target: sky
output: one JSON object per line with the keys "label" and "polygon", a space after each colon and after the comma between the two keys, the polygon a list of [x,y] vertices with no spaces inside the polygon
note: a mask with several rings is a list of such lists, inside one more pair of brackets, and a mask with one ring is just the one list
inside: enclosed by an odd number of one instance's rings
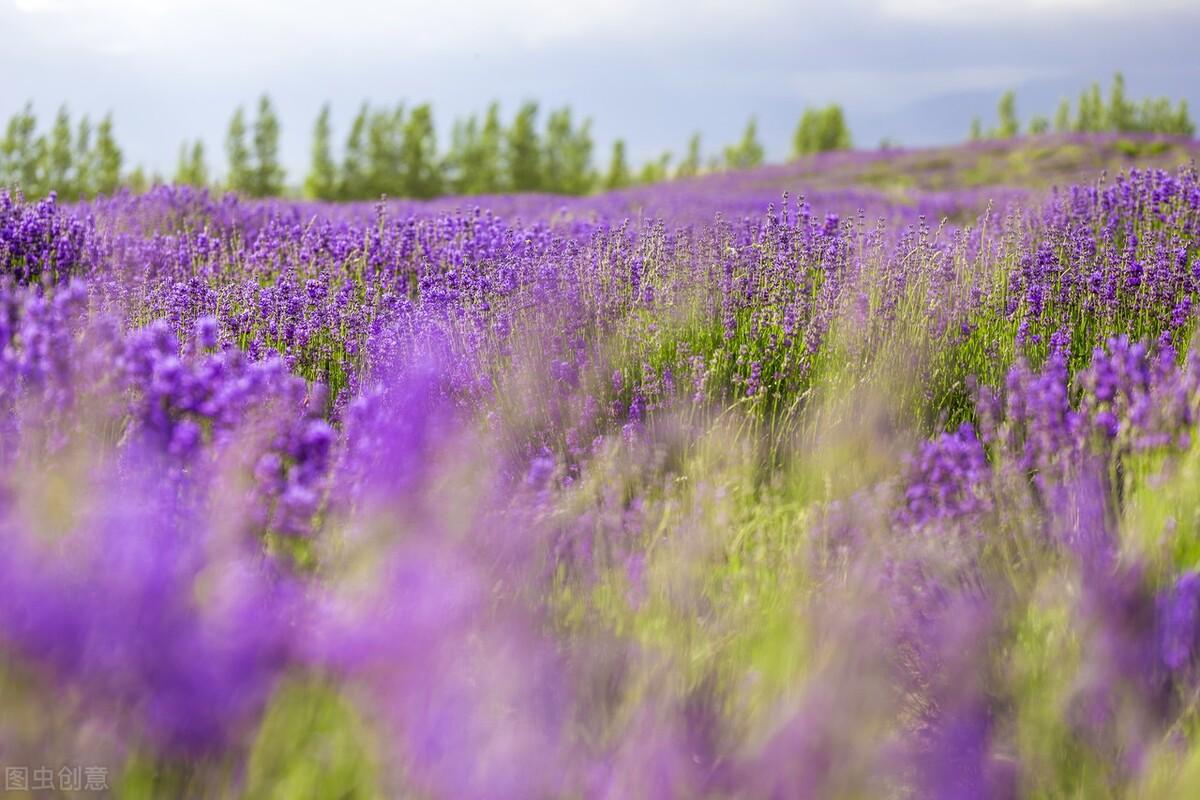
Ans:
{"label": "sky", "polygon": [[1020,115],[1052,114],[1059,98],[1122,70],[1131,96],[1160,95],[1186,99],[1200,117],[1200,0],[698,0],[337,0],[0,0],[0,119],[6,119],[30,100],[44,126],[60,106],[97,118],[110,110],[128,162],[170,174],[182,141],[202,138],[215,171],[222,171],[224,133],[235,106],[252,107],[263,91],[271,95],[283,123],[281,153],[291,183],[300,183],[308,164],[312,125],[322,103],[330,102],[339,141],[359,105],[431,102],[443,137],[454,119],[499,100],[507,118],[527,98],[547,109],[569,104],[578,116],[591,117],[601,164],[614,137],[625,138],[635,163],[668,150],[681,154],[691,133],[700,131],[707,154],[737,139],[749,116],[755,115],[770,159],[786,158],[795,124],[806,105],[838,101],[844,106],[857,146],[878,147],[883,138],[909,147],[960,141],[975,115],[991,122],[999,94],[1015,87]]}

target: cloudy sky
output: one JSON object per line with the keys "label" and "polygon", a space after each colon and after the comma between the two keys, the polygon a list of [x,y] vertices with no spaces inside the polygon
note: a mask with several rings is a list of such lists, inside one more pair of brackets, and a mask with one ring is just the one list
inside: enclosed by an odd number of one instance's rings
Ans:
{"label": "cloudy sky", "polygon": [[1052,112],[1058,98],[1123,69],[1131,95],[1160,94],[1188,98],[1194,112],[1200,112],[1200,3],[1195,0],[769,0],[337,0],[0,0],[0,117],[6,118],[31,99],[44,123],[63,102],[74,114],[112,111],[128,160],[169,172],[182,139],[202,136],[219,168],[224,131],[233,108],[268,91],[283,118],[283,156],[293,182],[305,171],[311,124],[323,100],[331,101],[340,138],[359,103],[432,102],[443,133],[453,118],[497,98],[510,113],[523,98],[536,99],[545,107],[567,104],[592,119],[599,145],[623,135],[636,159],[683,148],[691,131],[701,131],[710,152],[736,137],[750,114],[756,114],[770,156],[783,158],[796,120],[806,104],[837,100],[845,106],[858,144],[875,147],[884,136],[910,146],[962,139],[974,114],[989,120],[1001,90],[1016,87],[1021,116]]}

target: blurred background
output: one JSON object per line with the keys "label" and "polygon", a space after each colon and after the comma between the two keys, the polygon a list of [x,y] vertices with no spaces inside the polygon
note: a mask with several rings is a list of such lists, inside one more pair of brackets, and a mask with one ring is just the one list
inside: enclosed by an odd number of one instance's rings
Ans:
{"label": "blurred background", "polygon": [[709,154],[736,140],[753,114],[768,162],[790,156],[795,125],[805,107],[841,104],[857,147],[943,145],[964,140],[975,116],[990,124],[1001,93],[1015,88],[1020,117],[1054,116],[1058,102],[1122,71],[1131,97],[1164,96],[1200,107],[1200,59],[1193,36],[1200,27],[1200,4],[1183,0],[967,0],[852,0],[837,4],[775,0],[722,1],[518,0],[509,3],[348,0],[343,2],[94,0],[1,0],[0,119],[9,119],[31,102],[41,127],[47,128],[63,103],[75,120],[86,113],[94,123],[110,111],[127,166],[170,177],[183,142],[202,141],[215,176],[227,171],[223,145],[231,115],[239,104],[252,112],[261,94],[269,93],[280,121],[279,158],[291,184],[299,185],[309,165],[313,124],[323,104],[330,103],[332,138],[342,144],[360,107],[431,104],[439,143],[448,147],[453,122],[498,101],[506,123],[525,100],[537,101],[543,111],[570,105],[577,120],[590,118],[599,162],[606,162],[614,140],[623,138],[634,167],[670,150],[678,161],[697,132]]}

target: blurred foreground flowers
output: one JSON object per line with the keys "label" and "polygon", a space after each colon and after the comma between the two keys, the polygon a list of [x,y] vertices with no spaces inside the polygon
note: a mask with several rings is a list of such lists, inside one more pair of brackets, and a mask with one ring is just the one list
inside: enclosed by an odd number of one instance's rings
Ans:
{"label": "blurred foreground flowers", "polygon": [[788,200],[757,217],[700,224],[547,218],[524,225],[477,212],[346,219],[339,210],[244,204],[176,190],[70,208],[0,196],[0,759],[10,765],[106,764],[114,792],[131,796],[844,797],[1188,796],[1199,788],[1200,452],[1196,445],[1200,358],[1191,345],[1200,268],[1200,182],[1187,171],[1135,173],[957,228],[930,229],[914,209],[873,226]]}

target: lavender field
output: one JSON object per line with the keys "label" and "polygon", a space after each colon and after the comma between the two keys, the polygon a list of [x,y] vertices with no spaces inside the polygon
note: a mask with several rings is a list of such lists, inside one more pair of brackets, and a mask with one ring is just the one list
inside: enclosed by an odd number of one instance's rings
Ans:
{"label": "lavender field", "polygon": [[795,163],[570,198],[533,194],[349,203],[259,200],[174,186],[71,203],[0,195],[0,763],[90,767],[96,790],[123,797],[718,798],[1194,797],[1200,794],[1200,347],[1200,183],[1192,140],[1075,134],[928,150],[821,154]]}

